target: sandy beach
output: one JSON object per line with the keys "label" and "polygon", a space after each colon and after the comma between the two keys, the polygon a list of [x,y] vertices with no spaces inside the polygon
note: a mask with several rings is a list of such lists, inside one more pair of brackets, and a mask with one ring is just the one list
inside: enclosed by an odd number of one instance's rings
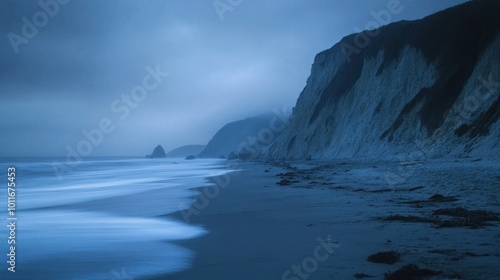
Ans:
{"label": "sandy beach", "polygon": [[3,35],[0,85],[0,132],[0,217],[4,220],[0,230],[1,280],[371,280],[500,280],[500,0],[475,0],[255,1],[233,0],[193,1],[129,1],[1,0]]}
{"label": "sandy beach", "polygon": [[[192,268],[176,274],[157,277],[153,279],[384,279],[384,274],[406,266],[406,272],[415,275],[434,275],[432,279],[495,279],[500,272],[497,265],[500,260],[500,238],[498,213],[491,212],[499,209],[498,190],[498,163],[469,159],[451,161],[431,161],[414,163],[345,161],[282,163],[240,163],[242,171],[229,176],[229,184],[223,188],[194,214],[189,216],[189,223],[202,226],[210,232],[199,238],[177,243],[196,252]],[[380,263],[368,261],[368,257],[379,252],[388,252],[393,259],[382,258]],[[387,183],[387,174],[398,174],[404,181],[391,185]],[[402,272],[391,275],[393,279],[411,279]],[[185,220],[185,212],[173,215],[176,220]],[[200,189],[200,196],[204,196],[204,189]]]}

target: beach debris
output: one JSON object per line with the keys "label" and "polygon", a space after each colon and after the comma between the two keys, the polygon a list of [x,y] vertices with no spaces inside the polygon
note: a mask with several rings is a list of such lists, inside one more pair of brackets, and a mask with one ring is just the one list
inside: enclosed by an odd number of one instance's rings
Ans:
{"label": "beach debris", "polygon": [[416,200],[405,202],[403,203],[410,204],[414,204],[433,203],[439,203],[450,202],[454,202],[458,200],[456,197],[452,196],[446,196],[439,194],[435,194],[424,200]]}
{"label": "beach debris", "polygon": [[387,251],[383,252],[379,252],[368,257],[367,260],[374,263],[378,263],[393,264],[397,262],[400,258],[401,256],[398,252],[394,251]]}
{"label": "beach debris", "polygon": [[276,183],[276,184],[281,186],[292,185],[290,184],[294,183],[294,181],[286,179],[283,179]]}
{"label": "beach debris", "polygon": [[284,173],[280,173],[275,176],[284,177],[292,177],[296,176],[296,172],[288,172]]}
{"label": "beach debris", "polygon": [[398,164],[401,166],[412,166],[423,163],[425,161],[410,161],[408,162],[402,162]]}
{"label": "beach debris", "polygon": [[409,192],[424,188],[423,186],[416,186],[418,187],[408,188],[385,188],[372,190],[368,190],[361,188],[355,189],[352,191],[357,192],[378,193],[395,192]]}
{"label": "beach debris", "polygon": [[367,278],[371,278],[375,277],[375,276],[364,274],[366,273],[356,273],[354,276],[355,278],[360,279]]}
{"label": "beach debris", "polygon": [[417,280],[424,279],[428,277],[442,274],[443,272],[429,269],[420,269],[417,265],[413,264],[408,264],[393,272],[389,272],[384,274],[384,280]]}
{"label": "beach debris", "polygon": [[494,212],[481,210],[468,210],[461,207],[455,208],[446,208],[434,210],[433,214],[437,216],[447,216],[454,217],[454,219],[443,220],[437,225],[440,227],[464,227],[477,228],[489,225],[488,221],[500,221],[499,214]]}
{"label": "beach debris", "polygon": [[465,252],[464,255],[472,257],[486,257],[491,255],[486,253],[484,254],[478,254],[471,252]]}
{"label": "beach debris", "polygon": [[430,202],[450,202],[458,200],[455,197],[451,196],[444,196],[440,194],[436,194],[430,197],[429,197],[427,201]]}
{"label": "beach debris", "polygon": [[281,173],[277,174],[276,176],[280,177],[282,179],[276,184],[283,186],[290,185],[299,181],[294,180],[297,174],[293,171],[289,171],[291,172]]}
{"label": "beach debris", "polygon": [[[434,217],[430,218],[410,215],[391,215],[381,219],[387,221],[411,222],[416,223],[431,223],[438,227],[469,227],[475,229],[485,226],[491,225],[488,221],[500,221],[499,214],[494,212],[479,210],[469,210],[459,207],[457,208],[446,208],[434,210],[433,213]],[[443,219],[438,216],[448,216],[453,217],[450,219]]]}
{"label": "beach debris", "polygon": [[432,219],[423,217],[408,215],[407,216],[401,215],[397,214],[399,215],[392,215],[384,218],[383,220],[388,221],[397,221],[404,222],[423,223],[439,223],[439,221],[435,219]]}
{"label": "beach debris", "polygon": [[373,193],[378,193],[393,192],[396,190],[392,188],[386,188],[384,189],[379,189],[370,191],[366,191],[366,192]]}

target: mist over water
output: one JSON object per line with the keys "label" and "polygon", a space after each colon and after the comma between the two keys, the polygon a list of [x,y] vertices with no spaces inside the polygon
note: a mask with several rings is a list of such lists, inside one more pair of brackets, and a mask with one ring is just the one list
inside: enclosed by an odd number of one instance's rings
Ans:
{"label": "mist over water", "polygon": [[[8,166],[16,166],[17,209],[16,274],[3,269],[0,275],[9,274],[10,279],[122,279],[174,272],[189,268],[193,252],[170,242],[177,240],[195,238],[207,233],[202,228],[163,216],[189,206],[195,192],[194,188],[209,184],[207,177],[226,173],[223,160],[206,160],[186,161],[182,159],[160,159],[156,160],[142,159],[106,158],[86,160],[59,180],[54,171],[51,164],[58,159],[3,159],[0,168],[6,172]],[[7,240],[9,234],[6,226],[2,226],[0,233],[2,262],[7,260],[8,247]],[[4,201],[0,214],[7,225],[7,183],[0,193],[0,201]]]}

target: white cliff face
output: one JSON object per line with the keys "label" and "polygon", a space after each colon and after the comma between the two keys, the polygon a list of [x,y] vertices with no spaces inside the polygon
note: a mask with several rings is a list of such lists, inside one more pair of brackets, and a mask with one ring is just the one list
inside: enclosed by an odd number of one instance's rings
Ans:
{"label": "white cliff face", "polygon": [[492,117],[492,123],[488,130],[487,135],[480,135],[471,139],[466,137],[454,137],[450,134],[447,135],[449,152],[452,155],[463,156],[468,155],[476,157],[500,157],[500,121],[498,121],[498,113],[500,109],[498,102],[500,94],[500,34],[496,39],[484,53],[478,62],[460,97],[454,105],[447,117],[448,121],[444,129],[451,132],[454,123],[456,127],[464,124],[469,125],[473,124],[475,120],[480,119],[483,115],[496,106],[497,115]]}
{"label": "white cliff face", "polygon": [[[399,55],[388,59],[387,47],[371,46],[360,54],[361,61],[357,66],[353,60],[348,66],[339,44],[316,56],[307,84],[297,101],[293,116],[285,130],[270,149],[269,156],[276,158],[303,159],[308,157],[317,158],[369,157],[394,157],[405,153],[413,155],[414,159],[447,156],[459,157],[468,156],[488,158],[500,158],[500,148],[499,96],[500,90],[500,37],[497,33],[484,35],[473,33],[481,38],[491,35],[491,41],[484,44],[484,48],[465,47],[457,51],[453,49],[458,42],[468,42],[469,38],[460,34],[456,38],[444,39],[442,44],[458,54],[439,53],[436,58],[429,55],[431,47],[406,44],[399,49]],[[349,82],[350,77],[360,75],[353,84]],[[461,56],[458,51],[465,51],[465,55]],[[386,44],[396,40],[392,37]],[[431,46],[440,46],[438,41]],[[448,51],[444,46],[442,52]],[[432,19],[439,20],[439,16]]]}
{"label": "white cliff face", "polygon": [[[404,106],[415,96],[422,87],[432,85],[435,79],[436,71],[432,65],[428,65],[424,57],[415,49],[409,47],[404,50],[404,55],[399,62],[389,66],[383,75],[377,77],[376,73],[383,60],[383,52],[373,58],[365,61],[361,76],[352,89],[329,110],[323,110],[312,125],[308,123],[320,94],[325,88],[334,73],[327,68],[338,69],[344,57],[340,49],[336,52],[335,59],[331,59],[322,67],[328,69],[322,73],[316,58],[311,76],[295,107],[293,119],[273,149],[274,155],[283,154],[287,157],[294,158],[304,158],[309,155],[315,158],[366,156],[379,155],[386,152],[392,148],[384,141],[380,141],[381,134],[390,126]],[[412,129],[406,132],[410,138],[416,134],[417,130]],[[289,152],[287,139],[295,138]],[[315,77],[315,71],[321,72]]]}

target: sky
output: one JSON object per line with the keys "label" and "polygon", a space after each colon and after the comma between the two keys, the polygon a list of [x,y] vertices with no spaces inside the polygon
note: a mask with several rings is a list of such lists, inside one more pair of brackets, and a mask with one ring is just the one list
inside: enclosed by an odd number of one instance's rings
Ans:
{"label": "sky", "polygon": [[167,151],[188,144],[205,144],[226,123],[287,107],[292,108],[306,83],[315,54],[331,47],[343,37],[365,27],[376,15],[388,10],[388,5],[397,5],[399,12],[378,20],[382,24],[403,20],[414,20],[466,1],[404,0],[191,0],[184,1],[164,0],[136,1],[128,0],[1,0],[0,5],[0,157],[23,156],[64,156],[73,150],[84,156],[144,156],[160,143]]}

